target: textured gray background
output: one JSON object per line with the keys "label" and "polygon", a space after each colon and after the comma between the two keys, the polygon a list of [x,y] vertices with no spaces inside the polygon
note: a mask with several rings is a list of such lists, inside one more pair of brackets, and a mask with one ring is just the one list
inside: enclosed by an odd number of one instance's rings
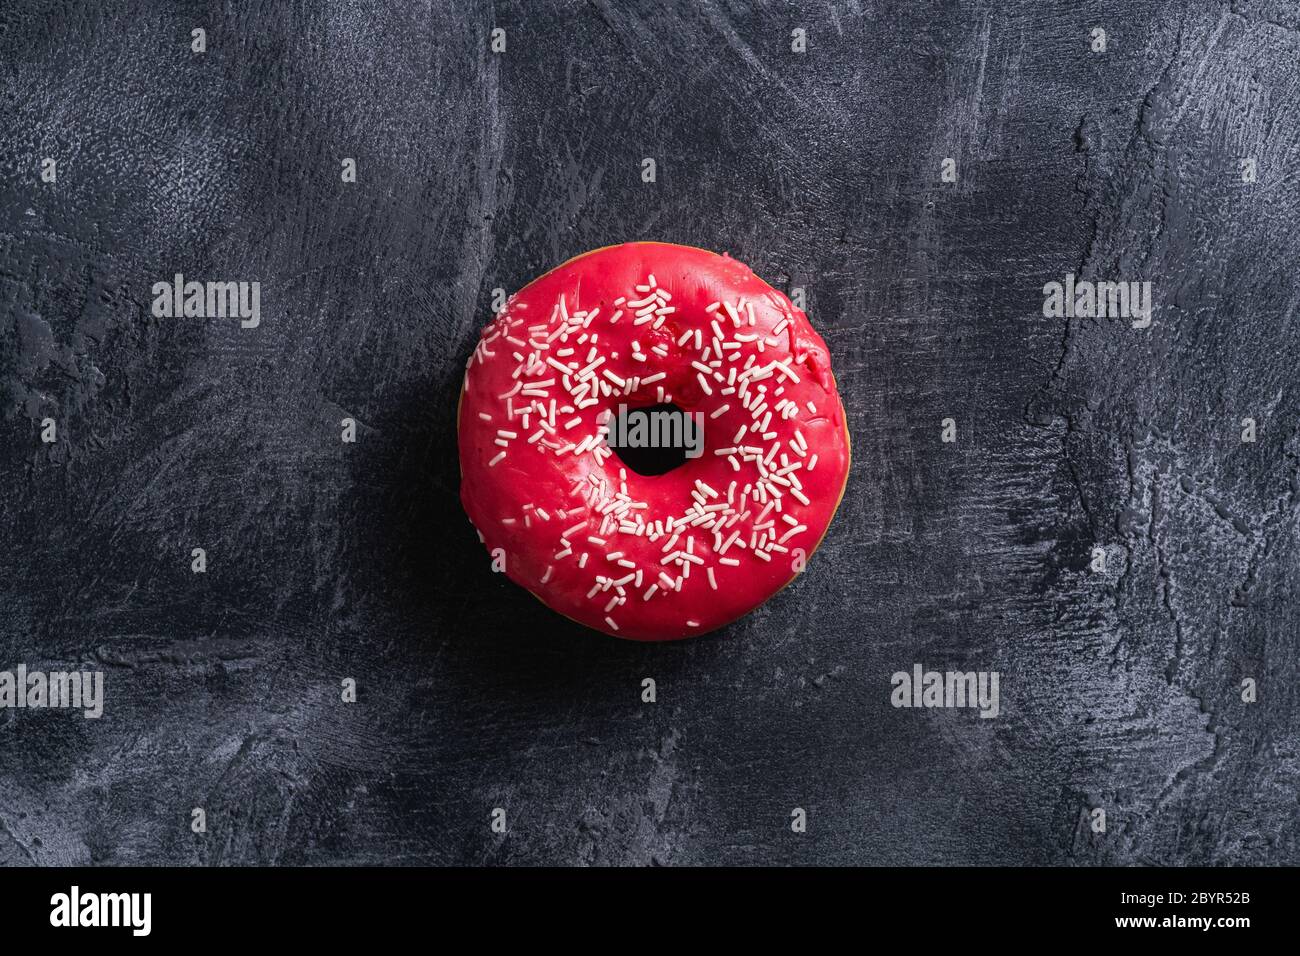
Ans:
{"label": "textured gray background", "polygon": [[[108,712],[99,722],[61,712],[0,711],[0,863],[1300,863],[1297,649],[1297,167],[1300,159],[1300,15],[1292,3],[1152,0],[1095,3],[591,2],[12,3],[0,7],[0,666],[105,669]],[[494,286],[512,290],[573,253],[637,237],[727,249],[777,286],[809,289],[809,312],[831,346],[852,429],[855,461],[842,508],[807,575],[755,614],[716,636],[660,647],[618,642],[567,624],[491,570],[458,504],[453,401]],[[889,674],[914,664],[1000,670],[1003,716],[891,709]],[[1155,282],[1156,324],[1042,318],[1042,285],[1067,273]],[[151,317],[149,286],[174,274],[263,283],[263,325]],[[1106,806],[1110,832],[1091,835],[1080,814]],[[1094,542],[1111,549],[1107,574],[1087,570]],[[489,833],[491,807],[508,808],[510,834]],[[1240,184],[1241,156],[1258,157],[1260,182]],[[358,158],[360,182],[340,183],[340,157]],[[343,416],[362,423],[357,445],[339,443]],[[359,680],[359,704],[338,701],[342,676]],[[1260,420],[1258,444],[1239,442],[1241,417]],[[492,25],[508,29],[507,54],[487,51]],[[939,444],[944,416],[959,419],[959,444]],[[40,444],[38,422],[58,419],[59,444]],[[944,156],[959,160],[960,182],[938,183]],[[1260,703],[1240,702],[1242,677],[1259,679]],[[190,548],[208,549],[209,573],[190,573]],[[60,160],[58,183],[39,182],[43,156]],[[208,29],[209,53],[189,52],[192,27]],[[807,834],[789,832],[793,806],[810,811]],[[1088,51],[1090,28],[1110,34],[1105,56]],[[210,833],[190,833],[194,806],[208,809]],[[658,680],[659,703],[639,703],[644,676]],[[808,30],[807,55],[789,53],[793,27]],[[639,181],[644,156],[658,159],[659,182]]]}

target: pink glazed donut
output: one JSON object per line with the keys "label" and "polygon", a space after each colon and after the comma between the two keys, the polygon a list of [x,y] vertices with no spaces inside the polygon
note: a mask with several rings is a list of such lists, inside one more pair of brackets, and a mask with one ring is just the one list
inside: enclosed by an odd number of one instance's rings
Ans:
{"label": "pink glazed donut", "polygon": [[[793,579],[823,538],[845,490],[850,460],[848,431],[825,343],[791,301],[732,258],[696,248],[651,241],[601,248],[569,260],[516,292],[484,330],[467,366],[458,419],[462,503],[488,550],[504,560],[506,574],[554,610],[578,622],[616,637],[648,641],[674,640],[718,629],[762,604]],[[642,475],[627,467],[606,440],[620,407],[635,409],[671,403],[703,425],[703,452],[664,474]]]}

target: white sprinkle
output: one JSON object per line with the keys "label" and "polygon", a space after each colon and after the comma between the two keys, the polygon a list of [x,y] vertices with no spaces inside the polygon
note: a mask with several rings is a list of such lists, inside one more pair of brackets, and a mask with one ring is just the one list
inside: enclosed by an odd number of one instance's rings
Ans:
{"label": "white sprinkle", "polygon": [[507,452],[502,451],[490,460],[488,464],[489,467],[493,467],[503,459],[506,457]]}
{"label": "white sprinkle", "polygon": [[779,544],[784,544],[790,537],[807,530],[806,526],[802,524],[798,524],[783,535],[779,540]]}

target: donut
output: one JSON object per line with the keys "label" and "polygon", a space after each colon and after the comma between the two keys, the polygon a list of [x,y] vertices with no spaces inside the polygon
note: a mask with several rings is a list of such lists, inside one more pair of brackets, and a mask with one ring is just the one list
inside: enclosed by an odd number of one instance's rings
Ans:
{"label": "donut", "polygon": [[[824,536],[845,489],[850,459],[848,431],[825,343],[790,300],[726,254],[660,242],[634,242],[590,251],[556,267],[511,296],[483,331],[467,363],[457,418],[463,507],[499,570],[561,615],[615,637],[647,641],[673,640],[713,631],[752,611],[795,578]],[[684,445],[680,463],[661,474],[639,473],[624,458],[660,436]]]}

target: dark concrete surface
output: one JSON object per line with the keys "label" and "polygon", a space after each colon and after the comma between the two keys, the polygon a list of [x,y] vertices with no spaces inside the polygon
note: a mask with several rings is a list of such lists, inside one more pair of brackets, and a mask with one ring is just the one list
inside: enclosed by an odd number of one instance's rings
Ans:
{"label": "dark concrete surface", "polygon": [[[104,670],[105,716],[0,709],[0,864],[1300,863],[1298,545],[1300,14],[1290,2],[620,2],[14,3],[0,5],[0,667]],[[809,313],[831,347],[855,443],[850,487],[823,547],[794,586],[724,633],[667,646],[622,643],[568,624],[493,572],[458,504],[453,408],[462,370],[497,287],[511,290],[575,253],[627,239],[660,239],[728,251],[780,288],[806,287]],[[1002,714],[892,708],[890,674],[913,666],[999,671]],[[262,282],[262,323],[153,317],[150,287],[174,275]],[[1155,322],[1043,317],[1043,285],[1066,275],[1153,282]],[[958,421],[958,443],[939,442],[944,417]],[[357,159],[358,182],[341,182],[341,158]],[[358,442],[340,442],[342,418],[358,421]],[[508,833],[490,832],[492,808],[506,809]],[[506,53],[488,50],[493,26],[506,29]],[[807,833],[790,831],[792,808],[807,809]],[[939,181],[943,158],[957,160],[958,182]],[[191,52],[192,28],[207,29],[207,53]],[[1258,420],[1258,441],[1241,442],[1242,418]],[[341,701],[342,678],[357,680],[358,703]],[[1107,571],[1090,570],[1093,546],[1107,548]],[[641,182],[642,158],[657,159],[657,182]],[[207,550],[207,573],[190,572],[194,547]],[[657,703],[640,702],[644,677],[657,680]],[[1257,158],[1258,182],[1242,183],[1244,157]],[[807,30],[807,53],[790,52],[793,29]],[[1107,30],[1107,52],[1091,52],[1092,28]],[[207,833],[191,832],[193,808],[206,809]]]}

